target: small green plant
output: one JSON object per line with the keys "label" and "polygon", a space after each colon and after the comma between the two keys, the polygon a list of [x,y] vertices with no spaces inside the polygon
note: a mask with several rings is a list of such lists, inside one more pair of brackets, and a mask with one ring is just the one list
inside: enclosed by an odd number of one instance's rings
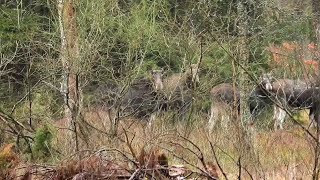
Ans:
{"label": "small green plant", "polygon": [[46,125],[41,128],[37,129],[34,139],[34,143],[32,149],[33,155],[35,159],[44,159],[48,157],[51,153],[52,145],[51,147],[52,141],[52,133],[50,129],[50,128]]}

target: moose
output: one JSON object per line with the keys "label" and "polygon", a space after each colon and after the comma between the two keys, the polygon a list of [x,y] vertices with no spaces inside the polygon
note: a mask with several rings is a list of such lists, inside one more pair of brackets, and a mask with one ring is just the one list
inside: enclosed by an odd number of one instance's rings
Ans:
{"label": "moose", "polygon": [[178,115],[184,114],[189,107],[192,101],[192,97],[190,91],[199,84],[198,68],[198,64],[191,64],[188,69],[184,72],[179,73],[175,73],[171,75],[164,78],[165,74],[162,70],[157,70],[152,71],[153,81],[155,84],[155,89],[159,92],[163,93],[165,95],[167,102],[167,110],[176,110]]}
{"label": "moose", "polygon": [[218,118],[220,117],[224,123],[228,122],[229,117],[226,113],[226,109],[228,111],[237,112],[238,117],[240,114],[240,92],[238,88],[237,87],[233,87],[233,85],[228,83],[222,83],[213,87],[210,92],[211,100],[211,106],[209,122],[209,131],[212,131],[215,125]]}
{"label": "moose", "polygon": [[97,94],[106,107],[109,114],[109,119],[113,127],[116,127],[120,120],[126,117],[133,117],[133,118],[149,122],[151,122],[153,115],[158,111],[166,109],[167,103],[166,96],[160,91],[161,87],[158,87],[159,82],[162,82],[162,77],[157,74],[162,74],[162,71],[158,70],[153,70],[149,76],[139,77],[129,81],[128,83],[109,81],[104,85],[100,85],[100,88],[96,88]]}
{"label": "moose", "polygon": [[171,109],[178,109],[180,110],[187,106],[187,104],[191,102],[191,97],[185,94],[184,91],[187,88],[191,88],[194,83],[193,80],[198,81],[199,77],[195,74],[198,70],[198,66],[195,64],[191,64],[189,69],[183,73],[177,73],[164,79],[164,70],[151,70],[151,78],[146,77],[133,80],[131,84],[126,88],[121,87],[123,86],[119,86],[108,91],[114,101],[108,106],[119,107],[124,116],[134,116],[135,118],[148,120],[150,125],[154,120],[158,113],[162,111],[167,111]]}
{"label": "moose", "polygon": [[167,96],[171,96],[175,94],[177,92],[188,89],[192,89],[195,86],[199,84],[199,78],[198,71],[199,69],[198,64],[191,64],[189,68],[184,72],[179,73],[175,73],[170,76],[169,76],[164,79],[163,80],[163,85],[161,85],[162,89],[167,95]]}
{"label": "moose", "polygon": [[256,88],[251,95],[251,99],[255,98],[259,101],[249,101],[250,112],[254,116],[256,116],[258,111],[267,105],[273,105],[274,109],[274,114],[273,118],[275,122],[274,127],[275,130],[279,129],[283,129],[283,125],[286,114],[286,108],[301,110],[302,109],[310,109],[309,118],[312,123],[316,119],[315,115],[318,102],[317,97],[320,96],[320,90],[311,83],[308,84],[306,81],[287,79],[276,79],[268,73],[261,76],[261,80],[259,84]]}

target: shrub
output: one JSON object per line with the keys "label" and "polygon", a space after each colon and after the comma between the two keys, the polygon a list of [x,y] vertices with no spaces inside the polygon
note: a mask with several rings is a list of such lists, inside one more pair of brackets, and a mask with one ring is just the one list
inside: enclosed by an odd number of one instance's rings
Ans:
{"label": "shrub", "polygon": [[33,154],[35,159],[46,159],[51,153],[52,145],[51,147],[52,141],[52,133],[50,129],[50,128],[46,125],[41,128],[37,129],[37,131],[34,137],[34,143],[32,149]]}

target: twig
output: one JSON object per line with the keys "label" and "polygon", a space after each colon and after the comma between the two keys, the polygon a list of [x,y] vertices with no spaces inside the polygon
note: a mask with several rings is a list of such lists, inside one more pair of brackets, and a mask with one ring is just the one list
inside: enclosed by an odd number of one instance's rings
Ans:
{"label": "twig", "polygon": [[138,173],[140,172],[140,168],[138,169],[136,169],[136,170],[131,176],[129,179],[130,180],[137,179],[135,178]]}
{"label": "twig", "polygon": [[202,173],[196,172],[192,172],[198,174],[202,176],[208,177],[213,180],[216,180],[217,178],[210,175],[207,171],[202,169],[195,165],[190,162],[182,157],[181,157],[176,154],[171,150],[167,149],[169,148],[161,147],[166,150],[172,154],[173,154],[173,156],[183,161],[187,164],[200,171]]}
{"label": "twig", "polygon": [[204,157],[202,152],[200,148],[194,143],[190,140],[182,136],[178,136],[180,137],[184,139],[184,140],[188,142],[199,151],[200,155],[197,155],[194,151],[190,150],[190,152],[194,153],[200,161],[207,172],[207,169],[208,171],[206,164],[204,160]]}
{"label": "twig", "polygon": [[213,145],[211,141],[209,141],[210,146],[214,156],[216,162],[221,172],[226,180],[228,180],[227,176],[219,162],[217,156]]}
{"label": "twig", "polygon": [[57,87],[50,83],[43,80],[40,82],[42,82],[53,89],[61,93],[62,93],[61,89]]}
{"label": "twig", "polygon": [[117,152],[123,156],[125,158],[131,162],[137,167],[139,166],[138,162],[137,162],[134,160],[130,158],[123,152],[117,149],[113,148],[111,149],[102,149],[97,152],[109,151],[113,151]]}
{"label": "twig", "polygon": [[[238,163],[239,162],[235,160],[231,155],[226,152],[221,148],[219,146],[215,145],[220,151],[226,155],[238,166],[239,166]],[[252,178],[252,175],[251,175],[246,167],[240,167],[243,169],[248,173],[251,178]]]}
{"label": "twig", "polygon": [[127,131],[122,127],[123,130],[125,135],[126,141],[126,143],[134,159],[137,160],[138,159],[135,152],[134,151],[133,147],[132,146],[132,142],[135,137],[135,133],[133,136],[130,142],[127,134]]}

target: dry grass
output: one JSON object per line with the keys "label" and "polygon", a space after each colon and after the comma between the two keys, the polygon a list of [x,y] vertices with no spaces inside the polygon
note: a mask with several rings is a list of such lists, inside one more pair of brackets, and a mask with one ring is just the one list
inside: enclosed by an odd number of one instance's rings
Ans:
{"label": "dry grass", "polygon": [[[313,157],[312,142],[306,133],[295,125],[288,130],[284,130],[275,132],[269,131],[264,131],[255,129],[248,138],[249,149],[245,150],[240,149],[237,133],[236,128],[232,125],[226,128],[216,128],[210,135],[207,130],[207,121],[200,117],[193,117],[196,121],[187,127],[187,121],[182,121],[176,122],[173,126],[171,118],[163,117],[159,119],[150,127],[147,122],[135,119],[128,118],[120,122],[118,135],[112,139],[108,134],[109,121],[106,113],[102,110],[98,110],[98,113],[88,112],[85,116],[85,121],[95,128],[89,128],[85,131],[87,138],[81,141],[81,149],[93,151],[104,149],[110,150],[109,156],[110,160],[124,160],[123,156],[117,152],[121,152],[127,155],[131,159],[137,158],[143,149],[148,152],[154,149],[159,149],[167,155],[169,165],[183,165],[193,170],[198,171],[205,168],[201,160],[202,155],[205,163],[212,162],[219,163],[222,169],[230,179],[235,179],[238,175],[238,158],[241,153],[242,175],[244,179],[250,179],[250,176],[256,179],[299,179],[311,176],[313,165]],[[54,145],[60,153],[62,151],[61,159],[68,159],[69,155],[63,153],[68,151],[69,146],[64,141],[64,136],[59,132]],[[219,168],[218,173],[220,177],[224,176]]]}

